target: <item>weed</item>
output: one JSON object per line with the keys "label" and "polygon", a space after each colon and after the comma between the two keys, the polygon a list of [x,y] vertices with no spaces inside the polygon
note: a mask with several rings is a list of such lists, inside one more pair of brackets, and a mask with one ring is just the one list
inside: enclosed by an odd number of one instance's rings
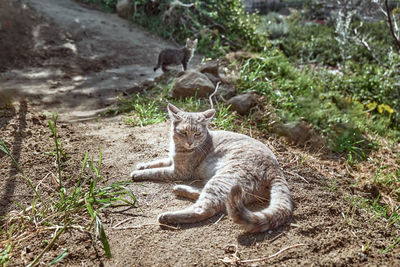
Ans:
{"label": "weed", "polygon": [[[48,121],[55,145],[55,155],[58,175],[57,180],[57,187],[54,192],[45,197],[43,192],[39,191],[39,185],[34,187],[32,180],[25,175],[23,170],[15,160],[9,151],[2,139],[0,137],[0,149],[8,155],[13,161],[16,167],[35,193],[31,206],[25,207],[19,204],[22,210],[21,212],[11,212],[2,228],[7,229],[10,224],[8,243],[6,249],[2,252],[0,260],[5,263],[11,259],[8,256],[12,248],[11,239],[18,241],[18,238],[24,235],[24,231],[49,233],[55,232],[50,241],[45,242],[45,247],[28,266],[32,266],[36,265],[45,253],[55,244],[66,229],[77,229],[93,234],[94,238],[98,237],[102,244],[107,257],[111,257],[111,250],[100,219],[99,214],[105,207],[127,205],[131,206],[136,203],[136,199],[130,190],[125,186],[132,182],[119,182],[106,186],[98,186],[102,179],[101,173],[102,153],[100,149],[98,162],[88,159],[88,153],[85,154],[82,164],[80,174],[76,177],[74,186],[68,187],[63,175],[63,166],[60,158],[62,154],[61,147],[61,142],[58,136],[57,129],[57,115],[54,115],[52,120]],[[69,253],[67,249],[50,263],[54,264],[60,261]]]}
{"label": "weed", "polygon": [[395,248],[400,244],[400,216],[399,209],[400,211],[400,206],[393,211],[392,207],[388,205],[379,202],[381,196],[379,196],[373,200],[364,198],[357,196],[346,196],[349,203],[349,207],[346,213],[342,213],[345,222],[351,226],[356,226],[354,221],[357,221],[356,215],[362,210],[375,215],[368,217],[372,218],[370,220],[377,218],[383,219],[386,223],[386,228],[394,227],[393,235],[390,239],[390,244],[381,252],[386,253]]}

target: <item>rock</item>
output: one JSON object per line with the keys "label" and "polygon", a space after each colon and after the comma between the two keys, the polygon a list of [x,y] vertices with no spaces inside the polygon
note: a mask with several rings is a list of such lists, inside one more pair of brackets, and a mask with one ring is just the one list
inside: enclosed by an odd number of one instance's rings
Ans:
{"label": "rock", "polygon": [[291,122],[281,125],[280,124],[274,125],[273,130],[277,135],[286,137],[288,141],[297,145],[309,145],[315,148],[319,148],[323,147],[325,143],[323,138],[318,135],[313,129],[312,125],[303,120]]}
{"label": "rock", "polygon": [[249,113],[250,109],[258,104],[258,98],[256,93],[247,93],[239,95],[238,95],[231,98],[227,101],[227,104],[231,105],[230,108],[231,110],[236,111],[241,115],[245,115]]}
{"label": "rock", "polygon": [[132,4],[132,0],[118,0],[117,4],[116,5],[116,10],[119,16],[126,19],[131,19],[135,12],[134,5]]}
{"label": "rock", "polygon": [[200,64],[199,68],[198,66],[198,71],[202,73],[208,73],[213,75],[218,78],[219,76],[219,62],[217,61],[207,61],[207,62]]}
{"label": "rock", "polygon": [[203,97],[208,97],[215,89],[214,85],[205,74],[201,73],[197,71],[190,70],[185,72],[182,76],[177,78],[173,87],[171,91],[172,97],[177,98],[194,96]]}
{"label": "rock", "polygon": [[219,78],[210,73],[204,73],[204,76],[205,74],[214,85],[215,87],[216,85],[220,80]]}
{"label": "rock", "polygon": [[236,88],[233,86],[232,86],[225,84],[220,84],[220,88],[219,86],[217,95],[221,96],[224,99],[229,99],[235,96],[236,92]]}

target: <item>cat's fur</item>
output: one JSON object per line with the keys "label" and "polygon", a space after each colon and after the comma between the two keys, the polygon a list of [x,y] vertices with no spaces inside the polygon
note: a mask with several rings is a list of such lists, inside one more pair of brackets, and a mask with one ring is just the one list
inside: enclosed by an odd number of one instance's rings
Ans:
{"label": "cat's fur", "polygon": [[[235,222],[244,225],[248,232],[262,232],[276,227],[286,222],[291,217],[293,206],[290,192],[282,171],[273,153],[261,142],[242,134],[225,131],[214,131],[208,130],[208,124],[216,112],[212,109],[197,113],[185,112],[168,103],[168,109],[172,124],[169,158],[152,162],[139,164],[131,174],[135,181],[143,180],[156,181],[191,181],[200,179],[204,181],[203,189],[185,185],[176,185],[172,191],[177,195],[195,200],[194,204],[182,210],[162,213],[158,218],[160,223],[165,224],[193,223],[207,219],[217,213],[227,211]],[[261,198],[269,200],[269,206],[261,211],[254,212],[247,209],[244,205]]]}
{"label": "cat's fur", "polygon": [[198,41],[196,38],[193,42],[188,38],[187,38],[185,47],[184,47],[180,49],[172,49],[168,48],[161,51],[158,58],[158,62],[156,67],[154,67],[154,71],[161,67],[163,72],[167,72],[168,70],[166,67],[169,65],[178,65],[182,64],[184,72],[185,71],[186,71],[188,63],[192,57],[197,46]]}

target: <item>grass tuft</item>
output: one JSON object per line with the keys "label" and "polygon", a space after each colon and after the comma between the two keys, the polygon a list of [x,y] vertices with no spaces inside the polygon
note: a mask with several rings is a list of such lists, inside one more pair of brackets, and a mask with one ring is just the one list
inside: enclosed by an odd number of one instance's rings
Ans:
{"label": "grass tuft", "polygon": [[[4,266],[11,260],[13,245],[23,240],[28,231],[33,236],[38,233],[46,233],[52,239],[28,266],[35,266],[47,251],[49,251],[67,229],[77,229],[89,233],[93,238],[101,241],[107,258],[111,258],[111,249],[99,215],[102,210],[108,207],[125,206],[135,206],[136,198],[127,186],[133,182],[127,181],[117,182],[110,185],[100,185],[102,178],[101,172],[102,156],[102,150],[100,149],[97,163],[94,159],[88,160],[88,153],[85,154],[78,177],[69,180],[75,183],[65,182],[63,176],[64,168],[61,158],[64,153],[57,131],[57,115],[53,115],[52,120],[47,121],[54,140],[56,164],[58,176],[55,190],[47,195],[39,190],[40,183],[35,187],[31,179],[26,176],[22,168],[15,160],[0,137],[0,149],[11,158],[16,167],[35,193],[30,206],[26,207],[21,204],[16,204],[21,208],[21,212],[11,212],[4,224],[0,228],[8,232],[8,241],[6,247],[0,254],[0,263]],[[68,250],[66,250],[48,264],[52,265],[58,263],[67,256]]]}

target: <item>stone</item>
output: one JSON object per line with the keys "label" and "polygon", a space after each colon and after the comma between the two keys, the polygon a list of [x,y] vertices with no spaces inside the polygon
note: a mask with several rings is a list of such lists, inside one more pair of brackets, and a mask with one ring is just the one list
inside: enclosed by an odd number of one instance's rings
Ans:
{"label": "stone", "polygon": [[204,73],[214,85],[215,87],[216,85],[220,80],[219,78],[210,73]]}
{"label": "stone", "polygon": [[207,61],[203,63],[200,64],[198,68],[198,71],[202,73],[209,73],[213,75],[218,78],[219,74],[219,62],[214,60],[210,61]]}
{"label": "stone", "polygon": [[236,92],[236,88],[233,86],[227,84],[223,84],[221,83],[218,89],[217,95],[218,95],[224,99],[229,99],[235,96]]}
{"label": "stone", "polygon": [[182,76],[177,78],[173,87],[171,91],[172,97],[176,98],[196,96],[201,97],[208,97],[212,93],[213,93],[215,89],[214,85],[205,74],[192,70],[190,70],[185,72]]}
{"label": "stone", "polygon": [[325,146],[325,140],[315,132],[312,125],[308,123],[304,120],[299,120],[301,121],[296,121],[290,122],[283,124],[278,124],[274,125],[272,131],[276,133],[279,136],[284,136],[290,143],[303,146],[306,145],[316,149],[321,148]]}
{"label": "stone", "polygon": [[117,14],[121,17],[125,19],[131,19],[135,12],[134,7],[133,3],[132,5],[132,0],[118,0],[116,7]]}
{"label": "stone", "polygon": [[231,105],[229,110],[237,111],[240,115],[245,115],[249,113],[250,109],[258,104],[258,96],[256,93],[250,92],[251,93],[246,93],[235,96],[231,98],[227,101],[227,104]]}

